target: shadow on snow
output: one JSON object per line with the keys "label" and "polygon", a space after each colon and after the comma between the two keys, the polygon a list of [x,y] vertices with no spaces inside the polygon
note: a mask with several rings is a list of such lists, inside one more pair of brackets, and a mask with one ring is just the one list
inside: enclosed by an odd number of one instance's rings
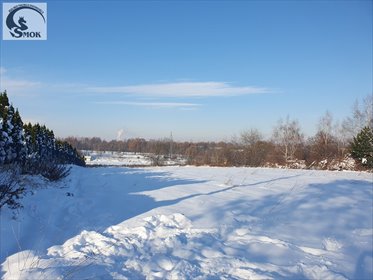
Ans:
{"label": "shadow on snow", "polygon": [[[372,228],[372,199],[373,191],[371,182],[355,180],[337,180],[332,182],[322,184],[296,185],[288,192],[278,192],[256,199],[246,196],[212,209],[210,214],[216,217],[216,221],[228,218],[233,221],[232,231],[240,227],[246,227],[257,233],[265,234],[286,241],[295,246],[314,246],[318,243],[321,250],[324,238],[331,237],[346,245],[341,250],[348,260],[355,261],[353,275],[345,275],[349,278],[361,279],[373,277],[366,268],[367,258],[372,257],[372,247],[362,250],[353,244],[349,244],[352,235],[356,235],[356,229]],[[140,192],[164,189],[177,185],[187,189],[189,185],[208,183],[206,180],[172,178],[171,173],[144,169],[105,167],[107,168],[90,168],[81,173],[83,177],[76,177],[77,190],[69,188],[75,195],[60,202],[46,202],[45,208],[50,210],[48,214],[38,217],[39,221],[25,228],[18,241],[22,246],[22,250],[44,251],[51,246],[60,244],[84,230],[102,231],[109,227],[156,208],[176,204],[184,200],[200,196],[209,196],[259,185],[271,183],[271,188],[276,189],[276,182],[301,175],[281,177],[251,184],[235,185],[211,192],[187,195],[181,198],[159,201]],[[245,257],[259,263],[275,263],[289,260],[282,260],[281,251],[276,252],[276,256],[270,252],[252,252],[246,249],[232,248],[238,258]],[[39,240],[30,240],[27,233],[31,231],[40,231]],[[222,240],[233,233],[228,230],[222,233]],[[14,248],[7,255],[15,254],[20,248]],[[301,256],[295,253],[294,261]],[[287,275],[291,278],[300,276]],[[48,225],[44,228],[40,228],[44,224]]]}

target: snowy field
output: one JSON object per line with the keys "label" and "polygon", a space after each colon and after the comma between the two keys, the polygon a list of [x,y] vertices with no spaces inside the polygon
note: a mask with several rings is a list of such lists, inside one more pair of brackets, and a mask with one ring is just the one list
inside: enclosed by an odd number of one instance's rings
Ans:
{"label": "snowy field", "polygon": [[106,166],[152,166],[152,161],[150,157],[144,154],[127,153],[111,152],[102,152],[88,151],[84,151],[86,162],[87,165]]}
{"label": "snowy field", "polygon": [[373,279],[372,221],[373,205],[373,177],[369,173],[246,168],[181,167],[143,168],[106,167],[88,168],[73,167],[71,175],[62,182],[52,184],[39,181],[43,186],[23,199],[24,208],[15,213],[7,208],[1,211],[1,249],[0,253],[1,275],[3,279],[270,279]]}
{"label": "snowy field", "polygon": [[[140,167],[151,166],[155,164],[152,158],[155,155],[151,154],[140,153],[122,152],[104,152],[88,151],[84,151],[85,159],[87,165],[92,166],[122,166],[131,167],[142,166]],[[162,159],[162,165],[184,165],[186,162],[186,160],[179,157],[172,160],[168,159]]]}

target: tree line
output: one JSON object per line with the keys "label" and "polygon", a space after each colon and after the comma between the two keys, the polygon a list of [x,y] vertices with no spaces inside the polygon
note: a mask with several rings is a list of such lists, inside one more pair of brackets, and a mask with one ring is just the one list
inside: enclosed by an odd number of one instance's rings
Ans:
{"label": "tree line", "polygon": [[33,165],[40,165],[44,163],[71,164],[84,165],[84,160],[75,148],[65,141],[55,139],[53,130],[48,129],[45,125],[35,124],[28,123],[24,124],[19,112],[9,101],[6,91],[0,94],[0,165],[9,164],[18,164],[26,169]]}
{"label": "tree line", "polygon": [[[340,122],[336,121],[328,110],[319,120],[315,135],[309,137],[305,136],[298,121],[289,117],[279,120],[273,129],[271,136],[266,139],[257,127],[243,132],[238,137],[234,137],[228,142],[175,142],[171,139],[167,138],[159,140],[149,140],[138,138],[119,141],[115,140],[107,141],[98,137],[88,138],[70,137],[63,139],[79,150],[112,151],[142,153],[150,153],[167,157],[178,155],[185,157],[189,164],[198,165],[231,166],[249,166],[253,167],[264,166],[284,166],[298,168],[332,169],[337,168],[373,168],[373,162],[373,111],[373,96],[369,95],[361,101],[356,101],[350,115]],[[356,159],[355,167],[348,166],[350,158]]]}
{"label": "tree line", "polygon": [[74,147],[67,142],[55,138],[53,131],[49,129],[44,125],[30,123],[24,124],[18,110],[10,103],[6,91],[0,93],[0,209],[5,205],[15,208],[20,206],[18,199],[26,190],[26,187],[22,182],[21,174],[40,175],[49,180],[53,181],[58,180],[68,175],[70,169],[65,164],[85,165],[84,159]]}

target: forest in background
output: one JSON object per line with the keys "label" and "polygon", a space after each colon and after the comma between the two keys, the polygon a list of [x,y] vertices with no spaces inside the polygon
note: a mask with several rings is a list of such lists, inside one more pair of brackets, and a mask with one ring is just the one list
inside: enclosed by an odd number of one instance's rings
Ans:
{"label": "forest in background", "polygon": [[70,170],[68,164],[85,166],[84,158],[79,151],[85,150],[123,152],[150,154],[154,165],[161,165],[169,159],[183,157],[187,164],[193,165],[267,167],[279,167],[325,169],[373,170],[373,95],[368,96],[360,102],[357,100],[350,115],[341,122],[335,121],[330,113],[326,112],[319,120],[316,134],[310,137],[305,136],[298,121],[290,118],[280,119],[273,129],[271,137],[267,140],[260,131],[254,128],[241,133],[239,137],[234,137],[230,142],[175,142],[171,137],[158,140],[149,140],[138,138],[119,141],[115,140],[109,141],[102,140],[98,137],[86,138],[68,137],[64,139],[57,139],[52,130],[41,124],[24,124],[18,110],[10,103],[6,92],[0,93],[0,209],[6,205],[15,208],[20,207],[19,198],[31,187],[24,184],[22,175],[40,175],[49,181],[56,181],[67,176]]}
{"label": "forest in background", "polygon": [[317,122],[317,131],[314,136],[306,137],[303,132],[300,123],[296,120],[289,117],[279,120],[273,129],[271,137],[266,139],[258,128],[254,128],[243,132],[237,137],[233,137],[231,141],[227,142],[176,142],[171,138],[167,138],[155,140],[147,140],[143,138],[137,138],[119,141],[115,140],[107,141],[97,137],[90,138],[86,137],[68,137],[63,140],[69,143],[78,150],[109,151],[141,153],[148,153],[157,155],[161,158],[168,158],[180,155],[187,159],[188,164],[195,165],[230,166],[246,166],[255,167],[264,166],[271,167],[284,166],[292,168],[341,169],[369,169],[373,167],[373,135],[372,131],[373,125],[373,96],[369,95],[361,101],[357,100],[352,108],[351,114],[342,121],[336,121],[328,110]]}

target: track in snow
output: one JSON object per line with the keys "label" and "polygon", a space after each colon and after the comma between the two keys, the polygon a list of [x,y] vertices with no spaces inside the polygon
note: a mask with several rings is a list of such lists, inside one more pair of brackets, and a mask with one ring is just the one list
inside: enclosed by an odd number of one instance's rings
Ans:
{"label": "track in snow", "polygon": [[[21,210],[16,221],[11,219],[12,212],[2,211],[1,248],[3,278],[44,279],[54,278],[71,279],[89,278],[144,279],[255,279],[259,278],[290,279],[306,278],[311,279],[368,279],[373,276],[372,221],[372,174],[348,172],[326,172],[244,168],[176,167],[135,169],[113,168],[74,168],[70,177],[58,188],[39,189],[36,194],[24,199],[25,208]],[[66,192],[71,192],[74,196],[67,196]]]}

